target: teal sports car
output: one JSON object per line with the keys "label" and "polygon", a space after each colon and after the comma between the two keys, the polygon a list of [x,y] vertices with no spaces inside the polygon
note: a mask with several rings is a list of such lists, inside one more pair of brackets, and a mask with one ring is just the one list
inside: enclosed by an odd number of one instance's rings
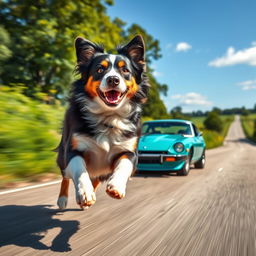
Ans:
{"label": "teal sports car", "polygon": [[183,176],[188,175],[190,169],[190,165],[194,164],[195,168],[204,168],[205,164],[205,148],[206,146],[202,134],[194,124],[191,121],[170,119],[171,120],[157,120],[145,122],[142,127],[142,135],[139,140],[138,147],[138,160],[137,171],[160,171],[177,172],[177,175],[181,175]]}

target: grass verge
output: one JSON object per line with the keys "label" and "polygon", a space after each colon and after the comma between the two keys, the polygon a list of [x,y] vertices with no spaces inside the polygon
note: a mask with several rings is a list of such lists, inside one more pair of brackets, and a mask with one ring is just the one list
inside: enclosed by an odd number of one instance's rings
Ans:
{"label": "grass verge", "polygon": [[41,176],[46,173],[59,173],[55,162],[56,154],[53,150],[58,145],[60,137],[59,133],[62,121],[64,111],[63,107],[56,105],[53,106],[44,104],[40,102],[27,97],[20,92],[20,89],[1,86],[0,89],[0,150],[0,187],[9,182],[27,180],[33,180]]}
{"label": "grass verge", "polygon": [[256,134],[254,134],[255,130],[254,132],[255,127],[254,129],[254,123],[256,119],[256,114],[251,114],[247,116],[241,116],[241,119],[242,127],[247,138],[252,141],[256,142]]}

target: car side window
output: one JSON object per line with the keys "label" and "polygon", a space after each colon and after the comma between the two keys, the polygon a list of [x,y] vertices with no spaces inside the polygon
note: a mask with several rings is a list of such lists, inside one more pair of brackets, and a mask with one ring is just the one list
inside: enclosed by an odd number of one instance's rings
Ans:
{"label": "car side window", "polygon": [[193,126],[192,124],[195,136],[199,136],[200,133],[197,127],[193,124]]}

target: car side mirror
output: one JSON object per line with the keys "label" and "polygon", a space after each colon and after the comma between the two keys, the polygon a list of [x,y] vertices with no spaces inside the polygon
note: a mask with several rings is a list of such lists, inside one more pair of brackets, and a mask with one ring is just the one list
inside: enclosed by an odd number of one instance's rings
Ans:
{"label": "car side mirror", "polygon": [[199,132],[198,136],[200,137],[203,136],[203,132]]}

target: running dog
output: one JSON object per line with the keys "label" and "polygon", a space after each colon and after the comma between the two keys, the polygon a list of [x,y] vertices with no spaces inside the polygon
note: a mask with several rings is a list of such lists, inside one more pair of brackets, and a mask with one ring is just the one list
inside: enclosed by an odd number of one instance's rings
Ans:
{"label": "running dog", "polygon": [[60,209],[64,209],[67,205],[69,180],[72,179],[75,187],[77,204],[82,208],[92,206],[96,201],[96,188],[102,181],[107,181],[106,190],[107,194],[113,198],[120,199],[125,196],[127,181],[135,169],[137,161],[137,155],[136,151],[138,139],[140,132],[140,118],[142,110],[142,104],[146,102],[149,87],[148,80],[145,74],[146,69],[145,56],[145,46],[142,38],[139,34],[131,40],[128,44],[117,47],[117,55],[105,53],[103,47],[83,38],[79,37],[75,40],[75,44],[77,59],[77,65],[76,70],[81,78],[73,83],[69,103],[69,107],[66,111],[61,141],[57,149],[58,154],[57,163],[63,175],[59,197],[57,203]]}

